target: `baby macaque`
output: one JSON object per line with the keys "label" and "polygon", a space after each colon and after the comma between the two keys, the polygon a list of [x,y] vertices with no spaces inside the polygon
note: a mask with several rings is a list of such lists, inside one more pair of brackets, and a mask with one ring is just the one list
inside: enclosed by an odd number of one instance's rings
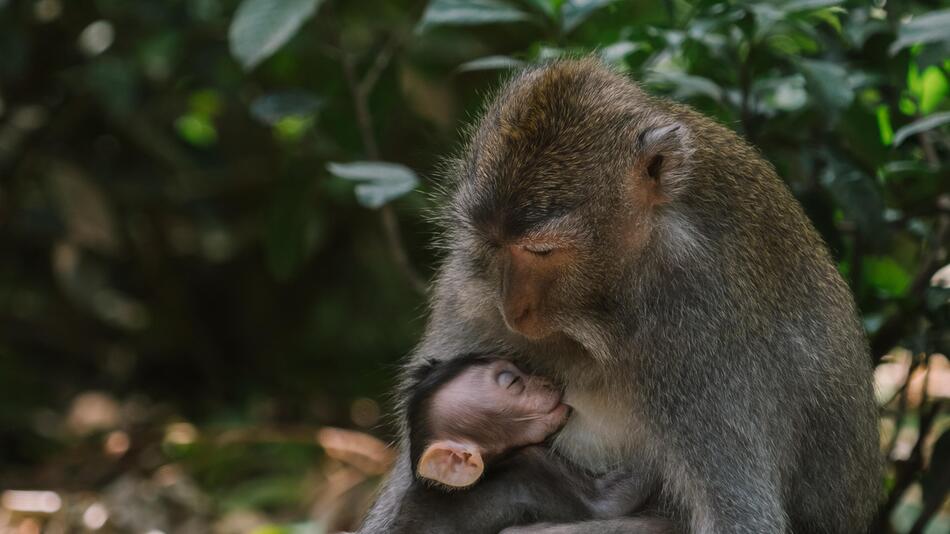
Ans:
{"label": "baby macaque", "polygon": [[[412,429],[411,454],[418,477],[452,488],[465,488],[474,484],[483,474],[485,463],[518,448],[541,443],[567,421],[569,407],[561,402],[561,392],[549,381],[540,377],[527,375],[508,360],[473,357],[471,361],[458,364],[443,364],[442,372],[426,377],[432,388],[420,383],[420,394],[426,397],[410,408]],[[441,380],[442,386],[433,389]],[[427,388],[432,395],[424,395]],[[455,376],[443,376],[450,372]]]}
{"label": "baby macaque", "polygon": [[562,402],[562,392],[546,379],[525,373],[509,361],[496,357],[476,354],[439,362],[431,362],[413,375],[407,409],[411,460],[416,475],[398,511],[394,533],[499,533],[503,528],[540,522],[565,522],[624,516],[639,509],[647,499],[644,481],[630,471],[598,477],[572,465],[541,444],[567,421],[571,409]]}

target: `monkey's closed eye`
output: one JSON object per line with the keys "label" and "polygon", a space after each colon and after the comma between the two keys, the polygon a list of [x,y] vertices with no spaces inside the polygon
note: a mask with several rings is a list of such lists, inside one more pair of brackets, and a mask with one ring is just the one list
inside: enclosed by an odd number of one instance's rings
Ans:
{"label": "monkey's closed eye", "polygon": [[544,244],[529,244],[522,247],[528,252],[537,256],[547,256],[557,248],[552,245]]}
{"label": "monkey's closed eye", "polygon": [[510,371],[502,371],[497,375],[496,380],[499,385],[507,389],[516,384],[521,380],[521,377]]}

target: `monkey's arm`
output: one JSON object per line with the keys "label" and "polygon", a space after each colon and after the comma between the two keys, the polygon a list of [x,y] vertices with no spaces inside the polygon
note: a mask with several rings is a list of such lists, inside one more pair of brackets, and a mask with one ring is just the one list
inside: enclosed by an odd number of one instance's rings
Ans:
{"label": "monkey's arm", "polygon": [[539,524],[521,527],[511,527],[503,530],[500,534],[586,534],[594,532],[601,534],[679,534],[684,531],[671,521],[661,518],[645,518],[631,517],[603,520],[587,521],[579,523],[565,524]]}
{"label": "monkey's arm", "polygon": [[[404,370],[409,371],[420,362],[430,359],[444,359],[458,354],[491,349],[478,334],[479,327],[466,320],[458,310],[464,303],[457,302],[451,287],[453,281],[440,278],[434,283],[431,313],[422,339],[404,365]],[[391,532],[395,520],[399,514],[401,505],[413,479],[413,474],[408,453],[406,421],[402,411],[405,407],[400,407],[399,424],[400,440],[397,461],[384,483],[376,500],[366,517],[359,531],[362,534],[381,534]]]}
{"label": "monkey's arm", "polygon": [[401,447],[395,464],[384,483],[378,496],[373,506],[367,515],[358,533],[365,534],[373,534],[391,532],[393,523],[397,516],[404,497],[412,481],[413,476],[410,467],[409,455],[405,447]]}
{"label": "monkey's arm", "polygon": [[588,497],[589,505],[596,518],[608,519],[629,516],[641,510],[653,494],[659,481],[646,470],[629,468],[613,472],[598,478],[594,484],[594,494]]}

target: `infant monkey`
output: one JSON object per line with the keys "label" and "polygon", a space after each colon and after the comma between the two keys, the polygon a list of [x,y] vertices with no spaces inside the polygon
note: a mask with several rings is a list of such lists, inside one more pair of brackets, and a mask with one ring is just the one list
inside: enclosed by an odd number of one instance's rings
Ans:
{"label": "infant monkey", "polygon": [[560,429],[568,419],[570,408],[561,402],[562,393],[547,379],[526,374],[508,360],[481,354],[472,354],[442,362],[431,362],[412,376],[407,414],[409,426],[410,458],[416,474],[396,516],[394,533],[497,533],[507,527],[544,522],[565,522],[625,516],[641,508],[648,498],[647,485],[631,471],[598,477],[580,469],[539,444]]}
{"label": "infant monkey", "polygon": [[451,488],[466,488],[476,483],[483,473],[485,464],[519,448],[540,443],[563,426],[569,414],[569,407],[561,402],[561,392],[549,381],[540,377],[527,375],[508,360],[473,356],[461,361],[441,364],[426,376],[416,389],[420,397],[415,406],[410,399],[410,454],[418,476]]}

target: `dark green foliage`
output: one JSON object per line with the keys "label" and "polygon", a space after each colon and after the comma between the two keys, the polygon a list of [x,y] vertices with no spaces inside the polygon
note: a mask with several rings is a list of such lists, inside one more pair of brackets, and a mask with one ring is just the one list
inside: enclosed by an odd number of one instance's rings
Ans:
{"label": "dark green foliage", "polygon": [[[157,406],[152,427],[181,416],[205,428],[289,424],[373,425],[374,418],[351,417],[355,398],[372,398],[385,406],[395,364],[420,336],[425,299],[419,289],[438,258],[430,244],[434,228],[421,216],[438,184],[440,160],[457,148],[464,127],[509,68],[564,55],[595,53],[658,93],[683,100],[745,135],[773,162],[823,234],[858,299],[876,363],[900,346],[911,369],[931,369],[930,381],[950,381],[934,354],[950,351],[948,289],[930,286],[933,274],[950,260],[950,6],[944,1],[888,2],[883,8],[856,1],[806,0],[764,2],[560,0],[277,0],[0,1],[0,457],[18,467],[0,486],[33,484],[35,470],[76,444],[60,421],[76,395],[92,389]],[[948,460],[946,402],[903,386],[882,409],[890,465],[881,531],[892,528],[918,531],[939,508]],[[291,444],[268,451],[285,462],[205,448],[165,451],[169,460],[182,459],[205,489],[227,501],[268,508],[299,486],[288,474],[311,463],[318,451]],[[263,473],[273,476],[274,486],[229,488]],[[927,439],[895,437],[899,430],[917,426]],[[898,504],[919,481],[924,498]]]}

